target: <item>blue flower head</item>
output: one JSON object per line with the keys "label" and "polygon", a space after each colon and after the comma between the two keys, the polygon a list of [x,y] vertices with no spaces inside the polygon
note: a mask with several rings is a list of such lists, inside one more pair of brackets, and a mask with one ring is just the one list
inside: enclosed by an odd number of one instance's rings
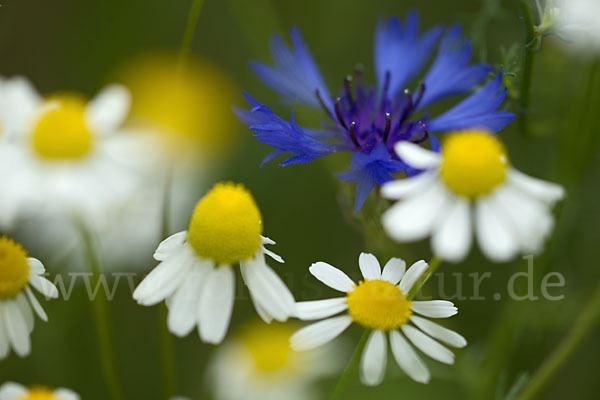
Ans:
{"label": "blue flower head", "polygon": [[[319,130],[308,129],[297,124],[292,113],[288,121],[279,117],[268,107],[246,94],[246,98],[252,107],[249,111],[236,109],[237,116],[254,131],[258,140],[276,149],[264,159],[263,164],[284,153],[292,154],[281,165],[305,163],[338,151],[352,152],[350,169],[337,175],[338,179],[356,183],[355,211],[361,208],[368,195],[374,187],[393,179],[392,174],[403,170],[409,176],[420,172],[407,166],[394,152],[394,144],[399,141],[428,142],[431,149],[439,151],[440,145],[434,133],[474,128],[497,132],[514,119],[514,114],[498,110],[506,95],[500,73],[479,87],[493,69],[488,64],[470,64],[471,48],[469,40],[462,37],[460,26],[455,25],[445,29],[439,25],[420,35],[418,14],[411,11],[404,22],[394,17],[379,23],[376,29],[374,48],[376,85],[364,85],[361,70],[345,78],[337,96],[331,96],[307,46],[296,28],[291,29],[291,49],[278,34],[271,39],[271,50],[274,66],[253,62],[252,69],[264,83],[282,95],[287,102],[323,109],[329,121]],[[439,115],[430,118],[425,107],[446,98],[465,94],[469,95],[453,107]],[[437,54],[428,70],[422,75],[422,71],[437,48]],[[405,88],[418,76],[422,76],[412,92]]]}

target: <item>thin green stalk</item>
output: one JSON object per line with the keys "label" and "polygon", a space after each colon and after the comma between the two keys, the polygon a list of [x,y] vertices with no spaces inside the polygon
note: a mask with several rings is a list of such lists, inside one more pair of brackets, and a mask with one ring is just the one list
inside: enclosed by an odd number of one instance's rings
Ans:
{"label": "thin green stalk", "polygon": [[178,63],[180,68],[184,67],[189,57],[190,52],[192,43],[196,29],[200,14],[204,1],[202,0],[192,0],[192,2],[189,13],[181,45],[180,47]]}
{"label": "thin green stalk", "polygon": [[366,328],[350,360],[339,379],[333,394],[330,398],[330,400],[340,400],[344,391],[352,381],[354,381],[358,375],[360,360],[363,351],[371,331]]}
{"label": "thin green stalk", "polygon": [[[120,385],[117,372],[115,351],[113,338],[111,332],[112,331],[108,298],[101,294],[99,290],[91,301],[94,323],[96,328],[98,341],[99,350],[104,377],[111,399],[116,400],[122,400],[125,398]],[[102,272],[101,261],[92,235],[83,224],[78,224],[80,227],[83,241],[88,257],[90,269],[92,276],[92,288],[99,288],[99,283]]]}
{"label": "thin green stalk", "polygon": [[564,338],[534,374],[517,400],[532,400],[538,397],[538,396],[546,386],[550,382],[578,348],[596,325],[600,316],[600,284],[598,284],[591,298],[577,319],[569,333]]}
{"label": "thin green stalk", "polygon": [[[176,394],[176,380],[173,341],[167,326],[167,309],[165,304],[159,304],[157,308],[157,320],[162,379],[165,398],[169,398]],[[170,211],[173,171],[169,166],[165,175],[162,210],[161,231],[160,241],[164,239],[169,235],[169,230],[170,224],[169,219]]]}
{"label": "thin green stalk", "polygon": [[531,90],[535,50],[534,43],[536,38],[534,22],[531,8],[526,0],[519,0],[519,5],[522,13],[525,32],[524,43],[524,49],[521,72],[519,98],[519,125],[521,132],[525,135],[529,135],[528,118],[530,110]]}
{"label": "thin green stalk", "polygon": [[425,272],[421,276],[413,286],[409,294],[408,298],[411,300],[414,298],[421,288],[425,283],[433,274],[441,264],[441,258],[435,255],[430,261],[428,267]]}

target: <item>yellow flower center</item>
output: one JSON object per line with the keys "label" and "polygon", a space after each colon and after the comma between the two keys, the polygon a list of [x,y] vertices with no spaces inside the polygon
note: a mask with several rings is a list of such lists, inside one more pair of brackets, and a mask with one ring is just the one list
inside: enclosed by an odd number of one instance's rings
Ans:
{"label": "yellow flower center", "polygon": [[396,329],[408,321],[412,313],[411,308],[411,303],[406,294],[395,285],[387,281],[379,280],[370,280],[366,279],[353,286],[354,290],[347,293],[347,302],[349,313],[353,320],[367,328],[387,331]]}
{"label": "yellow flower center", "polygon": [[241,184],[227,183],[218,183],[197,204],[190,221],[187,239],[192,247],[200,257],[214,260],[218,264],[230,264],[253,257],[261,245],[261,235],[263,230],[261,214],[251,194]]}
{"label": "yellow flower center", "polygon": [[248,351],[257,370],[261,372],[272,372],[284,369],[292,362],[295,354],[290,347],[289,340],[294,331],[293,327],[289,324],[274,323],[269,325],[261,322],[256,322],[244,327],[240,335],[241,341]]}
{"label": "yellow flower center", "polygon": [[17,400],[59,400],[53,395],[53,391],[46,388],[40,387],[31,388],[27,394],[23,397],[21,397]]}
{"label": "yellow flower center", "polygon": [[465,197],[472,198],[491,192],[494,188],[504,182],[508,163],[506,153],[503,145],[491,135],[482,131],[463,131],[449,134],[443,145],[442,151],[443,159],[440,172],[443,180],[447,187],[457,194]]}
{"label": "yellow flower center", "polygon": [[29,265],[27,259],[27,254],[22,246],[6,236],[0,237],[0,300],[5,300],[13,298],[18,295],[27,284],[29,279]]}
{"label": "yellow flower center", "polygon": [[85,156],[91,149],[93,145],[93,135],[86,124],[85,115],[86,102],[73,93],[49,98],[47,102],[46,107],[34,126],[32,134],[32,144],[38,155],[48,159],[73,159]]}

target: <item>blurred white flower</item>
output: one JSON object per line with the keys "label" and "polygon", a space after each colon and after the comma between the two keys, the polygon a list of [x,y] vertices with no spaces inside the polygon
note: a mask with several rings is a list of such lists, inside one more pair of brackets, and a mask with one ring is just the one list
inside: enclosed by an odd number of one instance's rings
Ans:
{"label": "blurred white flower", "polygon": [[600,53],[600,1],[596,0],[559,0],[557,3],[560,9],[555,30],[570,48],[582,54],[592,55]]}
{"label": "blurred white flower", "polygon": [[12,78],[0,80],[0,119],[3,139],[0,143],[0,178],[3,184],[0,190],[0,224],[9,225],[18,217],[45,214],[79,218],[97,224],[102,224],[106,207],[119,199],[127,198],[137,187],[142,163],[148,159],[149,155],[142,146],[142,135],[128,134],[119,134],[121,125],[128,113],[130,102],[129,92],[123,87],[115,85],[108,86],[89,102],[76,93],[60,93],[43,98],[39,96],[29,82],[22,78]]}
{"label": "blurred white flower", "polygon": [[0,359],[5,358],[9,353],[11,346],[19,357],[27,356],[31,350],[30,335],[34,327],[34,313],[45,322],[48,318],[44,310],[32,291],[31,286],[48,298],[58,298],[58,289],[44,277],[45,269],[41,262],[34,258],[28,258],[27,253],[22,246],[6,236],[1,236],[0,241]]}
{"label": "blurred white flower", "polygon": [[274,242],[261,235],[263,230],[261,214],[251,194],[241,184],[221,183],[214,186],[198,203],[190,220],[189,229],[175,234],[162,241],[153,257],[161,263],[136,287],[133,297],[139,304],[147,306],[156,304],[166,299],[169,308],[168,325],[171,332],[179,336],[186,336],[197,324],[201,340],[211,343],[220,343],[227,332],[235,298],[235,276],[233,265],[239,263],[242,275],[258,313],[267,323],[272,320],[285,321],[292,313],[294,306],[294,298],[279,276],[266,264],[265,254],[280,262],[284,262],[279,256],[263,247]]}
{"label": "blurred white flower", "polygon": [[238,334],[224,342],[218,349],[210,364],[209,371],[215,400],[313,400],[319,397],[315,389],[315,382],[327,376],[335,376],[339,371],[341,357],[338,347],[332,346],[316,351],[296,352],[291,349],[289,341],[295,327],[289,323],[267,325],[260,321],[251,321],[241,328]]}
{"label": "blurred white flower", "polygon": [[28,388],[22,385],[12,382],[7,382],[0,386],[0,400],[80,400],[80,396],[71,390],[63,388],[58,388],[53,390],[43,387],[34,387]]}
{"label": "blurred white flower", "polygon": [[[395,360],[408,376],[417,382],[426,383],[430,380],[430,372],[409,343],[410,342],[426,355],[442,363],[454,364],[454,354],[435,339],[457,348],[466,346],[467,342],[461,335],[427,319],[414,315],[416,313],[431,318],[447,318],[457,313],[457,309],[452,302],[442,300],[426,301],[413,301],[408,298],[408,294],[427,268],[429,264],[422,260],[415,263],[406,271],[406,262],[395,257],[389,260],[382,271],[377,258],[371,254],[361,252],[359,264],[364,280],[356,284],[342,271],[324,262],[315,263],[309,269],[312,275],[331,288],[346,293],[345,297],[322,300],[297,302],[296,316],[303,320],[323,320],[305,327],[294,334],[290,339],[292,348],[299,351],[313,349],[331,341],[343,332],[354,322],[372,330],[362,354],[360,365],[360,380],[367,385],[378,385],[384,378],[387,361],[387,336]],[[348,312],[342,315],[334,316],[344,311]]]}
{"label": "blurred white flower", "polygon": [[434,253],[447,261],[458,262],[464,259],[470,250],[474,230],[481,249],[488,258],[496,262],[508,261],[520,252],[538,253],[555,222],[550,208],[565,195],[561,186],[531,177],[520,172],[510,166],[504,147],[494,136],[482,131],[462,131],[448,134],[442,148],[441,154],[424,149],[409,142],[399,142],[395,148],[398,156],[409,165],[425,171],[413,177],[390,182],[382,187],[382,196],[399,201],[383,214],[382,221],[384,228],[391,238],[399,242],[419,240],[431,235],[431,244]]}

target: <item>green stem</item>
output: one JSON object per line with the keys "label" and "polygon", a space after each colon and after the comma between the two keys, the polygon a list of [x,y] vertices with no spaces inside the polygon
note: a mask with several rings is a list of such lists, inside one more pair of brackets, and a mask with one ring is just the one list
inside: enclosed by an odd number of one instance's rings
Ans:
{"label": "green stem", "polygon": [[[176,380],[174,354],[172,338],[168,330],[167,321],[168,311],[165,304],[159,304],[157,308],[157,321],[159,345],[160,353],[163,388],[166,398],[169,398],[176,393]],[[161,235],[160,240],[165,239],[169,234],[169,230],[170,224],[169,220],[173,174],[173,169],[168,167],[165,177],[162,210],[161,229]]]}
{"label": "green stem", "polygon": [[331,400],[340,400],[344,391],[352,381],[354,381],[358,375],[358,372],[361,356],[371,331],[366,328],[349,362],[343,372],[330,399]]}
{"label": "green stem", "polygon": [[193,0],[190,9],[179,53],[179,58],[178,60],[180,69],[184,67],[189,57],[192,42],[204,1],[202,0]]}
{"label": "green stem", "polygon": [[[108,298],[101,294],[99,289],[92,300],[92,309],[94,322],[97,332],[97,336],[100,353],[102,367],[105,381],[112,400],[122,400],[124,397],[119,381],[117,371],[114,344],[111,332],[111,322]],[[92,274],[92,288],[100,288],[99,284],[102,271],[101,261],[97,250],[93,236],[83,224],[78,224],[81,230],[82,237],[88,257],[89,261],[90,270]]]}
{"label": "green stem", "polygon": [[600,316],[600,284],[598,284],[591,298],[582,311],[570,331],[534,374],[525,388],[517,400],[532,400],[536,398],[544,388],[556,375],[573,354],[596,325]]}
{"label": "green stem", "polygon": [[521,132],[525,135],[529,135],[528,119],[531,96],[531,89],[535,51],[534,44],[536,37],[532,12],[527,0],[519,0],[519,4],[523,17],[523,21],[525,30],[524,47],[524,51],[522,63],[520,82],[519,101],[519,125]]}
{"label": "green stem", "polygon": [[434,256],[429,263],[428,267],[425,272],[421,276],[413,286],[409,294],[408,298],[411,300],[414,298],[421,288],[425,283],[434,273],[441,264],[441,258],[437,256]]}

